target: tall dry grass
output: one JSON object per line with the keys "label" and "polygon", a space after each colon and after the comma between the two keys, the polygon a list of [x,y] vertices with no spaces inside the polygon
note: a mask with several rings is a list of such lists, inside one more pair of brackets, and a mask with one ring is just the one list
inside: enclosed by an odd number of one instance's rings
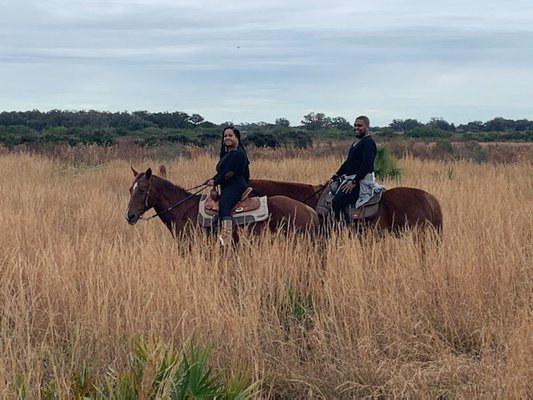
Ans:
{"label": "tall dry grass", "polygon": [[[345,231],[333,235],[326,246],[311,237],[270,235],[244,239],[238,253],[225,258],[213,239],[200,234],[176,241],[156,219],[130,228],[123,219],[132,177],[128,162],[115,160],[96,166],[62,163],[37,155],[5,154],[0,157],[0,252],[0,397],[14,399],[22,386],[28,398],[40,398],[42,388],[53,382],[63,399],[71,396],[72,377],[85,362],[98,376],[125,366],[133,339],[144,334],[175,345],[189,341],[214,346],[210,362],[218,372],[250,371],[261,384],[261,398],[495,398],[526,398],[532,393],[533,321],[533,164],[485,165],[463,162],[442,163],[405,158],[399,162],[404,174],[400,181],[384,182],[387,187],[402,185],[420,187],[436,195],[444,210],[445,235],[442,243],[430,242],[422,250],[412,235],[374,239],[371,235],[360,238]],[[252,172],[255,176],[318,183],[327,179],[342,160],[335,157],[309,158],[272,153],[253,159]],[[216,159],[199,151],[193,159],[167,163],[170,180],[185,187],[195,186],[211,175]],[[135,168],[157,167],[159,160],[145,160]]]}

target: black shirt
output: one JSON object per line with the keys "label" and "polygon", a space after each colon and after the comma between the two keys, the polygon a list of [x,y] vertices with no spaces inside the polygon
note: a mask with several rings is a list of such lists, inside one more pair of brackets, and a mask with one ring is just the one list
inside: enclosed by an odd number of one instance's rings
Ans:
{"label": "black shirt", "polygon": [[376,144],[373,138],[369,134],[358,141],[355,141],[350,148],[347,159],[340,167],[336,174],[340,176],[343,175],[356,175],[354,181],[361,181],[366,175],[366,174],[374,172],[374,161],[376,156],[377,150]]}
{"label": "black shirt", "polygon": [[215,185],[225,186],[230,183],[234,182],[243,181],[247,184],[249,179],[249,173],[248,160],[243,149],[238,146],[235,150],[231,150],[225,153],[220,159],[216,167],[217,174],[213,178]]}

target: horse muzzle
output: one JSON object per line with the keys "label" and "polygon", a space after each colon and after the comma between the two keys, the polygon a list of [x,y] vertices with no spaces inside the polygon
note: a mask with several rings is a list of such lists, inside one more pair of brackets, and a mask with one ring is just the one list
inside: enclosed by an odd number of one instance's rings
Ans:
{"label": "horse muzzle", "polygon": [[134,225],[139,220],[140,216],[140,214],[135,212],[127,212],[125,216],[126,219],[129,225]]}

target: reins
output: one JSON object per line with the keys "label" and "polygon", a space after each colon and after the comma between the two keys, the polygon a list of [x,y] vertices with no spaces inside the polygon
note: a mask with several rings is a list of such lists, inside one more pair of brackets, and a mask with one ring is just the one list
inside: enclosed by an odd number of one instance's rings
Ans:
{"label": "reins", "polygon": [[[147,221],[155,217],[160,216],[168,212],[182,204],[208,187],[208,185],[204,183],[204,184],[199,185],[194,187],[187,190],[185,191],[193,190],[199,188],[201,188],[185,198],[172,205],[166,209],[162,211],[158,212],[153,215],[149,217],[140,216],[142,217],[138,218]],[[147,198],[148,200],[148,194],[147,196],[146,200]]]}
{"label": "reins", "polygon": [[[166,213],[179,206],[208,187],[206,183],[201,184],[186,190],[187,191],[196,189],[201,188],[194,192],[185,198],[181,200],[162,211],[156,213],[148,217],[141,216],[140,219],[147,221],[158,216],[160,216]],[[317,195],[320,191],[324,190],[324,186],[321,186],[320,188],[307,197],[302,201],[304,203],[312,197]],[[148,200],[148,193],[146,197],[146,203]]]}
{"label": "reins", "polygon": [[301,202],[306,203],[306,201],[315,196],[321,191],[325,190],[325,185],[321,185],[318,190],[317,190],[307,197]]}
{"label": "reins", "polygon": [[184,189],[187,191],[190,191],[196,189],[200,187],[202,187],[202,189],[200,191],[204,189],[208,186],[206,183],[202,183],[202,184],[196,186],[188,189]]}

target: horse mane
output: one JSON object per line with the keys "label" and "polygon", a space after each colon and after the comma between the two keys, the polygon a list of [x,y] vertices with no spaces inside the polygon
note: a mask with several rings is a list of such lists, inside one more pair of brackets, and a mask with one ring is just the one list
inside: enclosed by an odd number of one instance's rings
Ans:
{"label": "horse mane", "polygon": [[156,184],[163,190],[168,192],[172,192],[186,197],[188,196],[192,196],[193,194],[189,192],[185,189],[180,186],[173,183],[162,177],[156,175],[152,175],[152,179],[156,178]]}

